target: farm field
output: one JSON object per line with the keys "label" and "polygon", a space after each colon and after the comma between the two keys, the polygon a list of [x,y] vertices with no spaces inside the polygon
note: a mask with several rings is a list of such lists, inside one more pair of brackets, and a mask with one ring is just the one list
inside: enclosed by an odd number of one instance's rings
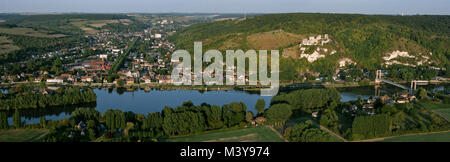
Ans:
{"label": "farm field", "polygon": [[20,35],[36,37],[49,38],[55,38],[64,37],[64,35],[60,34],[49,34],[43,31],[37,31],[33,29],[29,28],[15,27],[17,28],[0,28],[0,33],[10,34],[15,35]]}
{"label": "farm field", "polygon": [[388,138],[382,141],[383,142],[450,142],[450,132],[443,132],[441,133],[434,133],[417,135],[403,136]]}
{"label": "farm field", "polygon": [[112,20],[90,20],[76,19],[72,19],[71,22],[71,24],[79,28],[89,34],[95,34],[99,32],[96,28],[100,28],[108,24],[113,23],[121,23],[127,25],[132,21],[130,19]]}
{"label": "farm field", "polygon": [[275,31],[267,32],[254,34],[249,36],[248,37],[247,39],[250,47],[254,49],[279,49],[277,48],[288,46],[292,44],[301,43],[302,39],[306,38],[305,36],[289,33],[282,31],[277,30]]}
{"label": "farm field", "polygon": [[433,110],[439,109],[443,109],[447,108],[450,109],[450,105],[438,103],[432,102],[421,102],[423,103],[419,103],[426,108]]}
{"label": "farm field", "polygon": [[434,111],[434,112],[438,113],[442,116],[446,118],[448,120],[450,120],[450,105],[438,103],[432,102],[425,102],[420,104],[422,105],[422,106],[429,109]]}
{"label": "farm field", "polygon": [[446,108],[448,109],[439,109],[434,111],[438,113],[447,119],[448,120],[450,120],[450,108]]}
{"label": "farm field", "polygon": [[11,129],[9,130],[1,130],[0,133],[0,142],[37,142],[48,133],[46,129]]}
{"label": "farm field", "polygon": [[264,127],[257,127],[255,128],[250,128],[235,130],[231,130],[227,131],[196,135],[184,137],[169,138],[164,141],[168,142],[283,142],[284,140],[280,138],[277,134],[268,128]]}
{"label": "farm field", "polygon": [[12,41],[7,38],[9,37],[1,36],[0,37],[0,54],[6,53],[16,50],[20,49],[18,48],[20,47],[15,46]]}

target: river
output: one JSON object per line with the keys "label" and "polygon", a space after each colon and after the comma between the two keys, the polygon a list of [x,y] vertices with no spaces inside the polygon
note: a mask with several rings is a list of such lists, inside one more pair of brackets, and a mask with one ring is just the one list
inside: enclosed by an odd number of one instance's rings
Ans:
{"label": "river", "polygon": [[[119,109],[123,111],[131,111],[135,113],[139,113],[146,114],[150,112],[160,112],[165,106],[174,107],[182,105],[183,102],[192,101],[195,105],[199,105],[204,102],[213,105],[217,105],[221,106],[233,102],[244,102],[248,110],[255,112],[254,106],[258,99],[264,99],[266,103],[266,108],[268,108],[272,97],[268,96],[261,96],[257,93],[252,93],[238,90],[216,91],[181,90],[171,90],[167,91],[163,90],[152,89],[148,91],[141,90],[129,91],[106,89],[93,89],[97,96],[97,104],[90,106],[102,113],[109,109]],[[353,87],[339,88],[337,89],[340,93],[342,97],[341,102],[345,102],[358,99],[358,95],[365,99],[379,95],[390,94],[403,91],[402,89],[388,85],[383,85],[379,86]],[[63,119],[69,117],[72,111],[80,107],[66,107],[62,108],[57,108],[42,110],[20,110],[22,120],[28,123],[39,123],[41,116],[45,116],[49,120]],[[449,84],[439,85],[418,86],[429,90],[434,89],[443,90],[445,86],[449,89]],[[9,123],[12,124],[12,118],[13,110],[8,113],[9,117]],[[1,93],[7,93],[7,90],[2,90]]]}

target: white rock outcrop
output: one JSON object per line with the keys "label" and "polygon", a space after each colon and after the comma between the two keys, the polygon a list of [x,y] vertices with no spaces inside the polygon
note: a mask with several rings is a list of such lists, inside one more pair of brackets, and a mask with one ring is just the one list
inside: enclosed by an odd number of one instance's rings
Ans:
{"label": "white rock outcrop", "polygon": [[339,67],[343,67],[350,64],[355,64],[355,62],[348,58],[343,58],[338,61],[339,63]]}
{"label": "white rock outcrop", "polygon": [[301,54],[300,58],[304,58],[303,57],[307,59],[309,63],[310,62],[313,62],[318,59],[321,58],[325,57],[325,55],[323,54],[321,54],[317,51],[315,51],[311,54]]}
{"label": "white rock outcrop", "polygon": [[413,56],[409,55],[409,53],[405,51],[400,51],[396,50],[398,51],[393,51],[392,53],[388,53],[388,56],[383,57],[384,60],[388,61],[398,57],[402,57],[415,58],[415,56]]}
{"label": "white rock outcrop", "polygon": [[[318,45],[322,46],[325,44],[330,42],[331,41],[328,36],[328,34],[324,34],[326,35],[319,35],[314,37],[310,37],[307,39],[303,39],[301,44],[299,44],[299,46],[301,53],[300,58],[306,58],[309,62],[313,62],[320,58],[323,58],[328,51],[328,49],[326,48],[317,47],[317,49],[311,54],[309,54],[305,53],[306,49],[308,49],[304,46],[309,46]],[[325,53],[321,53],[319,52],[324,51]],[[334,54],[333,51],[332,54]]]}

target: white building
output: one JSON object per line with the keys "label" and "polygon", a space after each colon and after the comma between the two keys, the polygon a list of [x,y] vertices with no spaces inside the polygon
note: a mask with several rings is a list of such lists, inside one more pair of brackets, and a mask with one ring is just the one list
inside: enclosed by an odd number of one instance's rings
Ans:
{"label": "white building", "polygon": [[62,84],[63,82],[63,80],[61,79],[56,78],[52,79],[47,79],[47,83],[55,83]]}

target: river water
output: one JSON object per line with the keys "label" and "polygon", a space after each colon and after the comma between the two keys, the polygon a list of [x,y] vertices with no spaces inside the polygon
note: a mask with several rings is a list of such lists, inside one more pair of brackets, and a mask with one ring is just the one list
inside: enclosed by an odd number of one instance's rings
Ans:
{"label": "river water", "polygon": [[[93,89],[97,96],[97,104],[90,107],[90,108],[94,108],[102,113],[109,109],[119,109],[123,111],[131,111],[135,113],[139,113],[146,114],[150,112],[160,112],[165,106],[174,107],[182,105],[183,102],[192,101],[195,105],[199,105],[204,102],[213,105],[221,106],[233,102],[244,102],[248,110],[255,112],[254,106],[258,99],[264,99],[266,103],[266,108],[268,108],[272,97],[268,96],[260,96],[259,93],[252,93],[238,90],[216,91],[181,90],[171,90],[169,91],[153,89],[147,92],[143,90],[128,91],[107,89]],[[378,86],[337,88],[342,97],[341,102],[357,100],[359,96],[364,99],[376,96],[395,93],[405,91],[401,89],[387,84],[386,85]],[[69,117],[72,111],[80,107],[65,107],[63,108],[55,108],[43,110],[21,110],[20,112],[23,120],[27,123],[39,123],[41,116],[45,116],[47,120],[51,119],[52,120],[61,119]],[[449,89],[450,84],[440,85],[436,85],[418,86],[430,90],[434,89],[443,90],[445,86]],[[9,117],[9,123],[12,124],[12,118],[13,110],[8,113]],[[7,93],[7,90],[1,90],[1,93]]]}

